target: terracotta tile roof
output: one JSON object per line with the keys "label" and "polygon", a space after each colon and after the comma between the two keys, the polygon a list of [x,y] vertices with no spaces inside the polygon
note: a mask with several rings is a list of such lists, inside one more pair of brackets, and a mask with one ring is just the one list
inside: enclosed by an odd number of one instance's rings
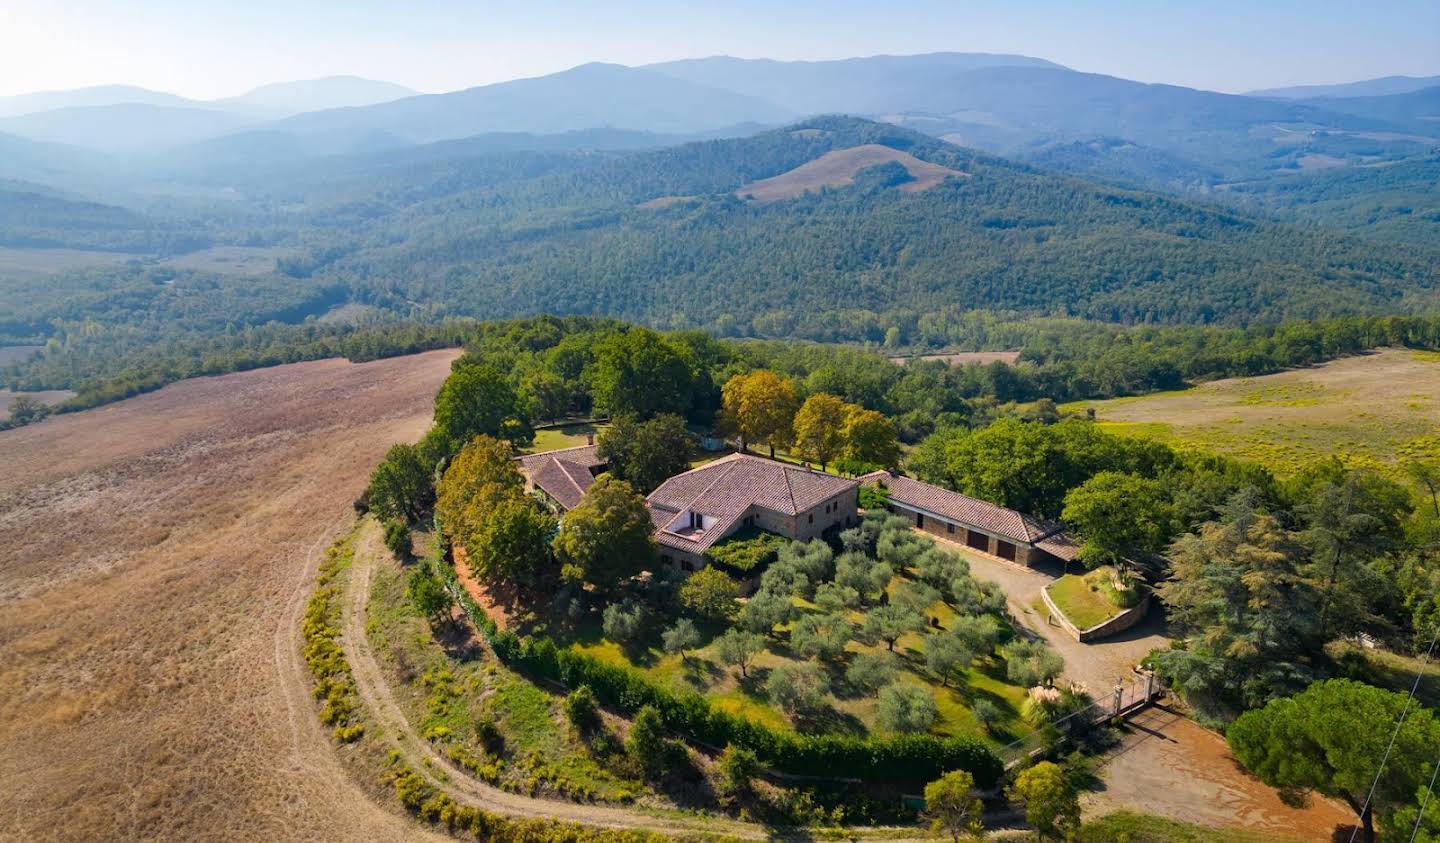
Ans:
{"label": "terracotta tile roof", "polygon": [[1081,543],[1079,538],[1061,529],[1061,531],[1035,542],[1035,547],[1067,562],[1073,561],[1077,558]]}
{"label": "terracotta tile roof", "polygon": [[[753,507],[763,508],[784,516],[797,516],[858,485],[856,481],[801,467],[744,454],[733,454],[670,478],[649,495],[647,504],[656,527],[656,537],[660,544],[693,552],[702,552],[724,536]],[[691,531],[688,522],[679,526],[670,523],[691,510],[715,520],[704,531]]]}
{"label": "terracotta tile roof", "polygon": [[1035,544],[1042,539],[1059,534],[1062,528],[1058,523],[1040,519],[981,500],[902,476],[892,475],[887,472],[876,472],[861,478],[867,482],[878,482],[888,489],[891,502],[925,511],[962,525],[971,526],[1010,540],[1027,544]]}
{"label": "terracotta tile roof", "polygon": [[516,459],[533,484],[567,509],[576,507],[594,481],[593,469],[605,466],[607,462],[598,456],[598,446],[588,445],[522,456]]}

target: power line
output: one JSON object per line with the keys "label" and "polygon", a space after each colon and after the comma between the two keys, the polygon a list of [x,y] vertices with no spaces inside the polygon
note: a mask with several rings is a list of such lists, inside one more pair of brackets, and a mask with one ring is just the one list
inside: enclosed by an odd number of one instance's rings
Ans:
{"label": "power line", "polygon": [[1429,660],[1440,638],[1440,625],[1437,625],[1436,632],[1426,652],[1396,724],[1359,814],[1361,823],[1355,826],[1350,837],[1350,843],[1354,843],[1369,809],[1379,782],[1409,710],[1411,703],[1414,699]]}
{"label": "power line", "polygon": [[1437,757],[1437,761],[1429,784],[1421,801],[1417,812],[1417,816],[1410,839],[1410,843],[1413,843],[1418,835],[1429,798],[1433,791],[1437,777],[1440,773],[1440,757]]}

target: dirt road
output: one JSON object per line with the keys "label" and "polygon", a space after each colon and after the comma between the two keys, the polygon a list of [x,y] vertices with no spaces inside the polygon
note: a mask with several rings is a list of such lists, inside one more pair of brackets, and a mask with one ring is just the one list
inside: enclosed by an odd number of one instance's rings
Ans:
{"label": "dirt road", "polygon": [[298,647],[299,616],[312,587],[319,554],[348,520],[349,504],[388,445],[417,437],[428,423],[431,403],[455,353],[436,352],[364,364],[322,361],[183,382],[127,401],[0,434],[0,635],[0,840],[146,839],[309,840],[426,838],[432,836],[350,776],[317,721]]}
{"label": "dirt road", "polygon": [[344,606],[343,643],[359,693],[370,715],[379,721],[392,746],[408,757],[411,767],[451,794],[458,801],[510,816],[551,818],[618,828],[635,828],[667,833],[699,832],[762,840],[768,835],[763,827],[713,818],[662,816],[638,810],[530,797],[494,788],[445,758],[417,734],[394,699],[365,631],[365,612],[373,569],[381,554],[385,554],[377,526],[370,521],[361,528],[347,584]]}

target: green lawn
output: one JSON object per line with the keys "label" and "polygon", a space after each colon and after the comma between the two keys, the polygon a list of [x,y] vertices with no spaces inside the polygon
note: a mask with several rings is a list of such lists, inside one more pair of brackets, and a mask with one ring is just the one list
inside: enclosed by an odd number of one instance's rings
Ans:
{"label": "green lawn", "polygon": [[1093,588],[1087,576],[1067,574],[1047,587],[1052,601],[1078,629],[1084,630],[1096,625],[1119,613],[1122,609],[1112,603],[1099,591]]}
{"label": "green lawn", "polygon": [[549,428],[536,431],[533,445],[523,450],[527,453],[541,453],[566,448],[581,446],[587,444],[587,436],[598,432],[603,426],[598,427],[590,424],[578,424],[555,428]]}

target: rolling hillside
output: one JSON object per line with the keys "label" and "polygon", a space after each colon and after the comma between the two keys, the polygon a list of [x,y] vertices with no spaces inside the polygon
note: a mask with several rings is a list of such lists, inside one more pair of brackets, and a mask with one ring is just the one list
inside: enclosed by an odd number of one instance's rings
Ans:
{"label": "rolling hillside", "polygon": [[1369,80],[1325,85],[1308,85],[1256,90],[1247,92],[1247,96],[1293,99],[1304,99],[1322,97],[1366,97],[1408,93],[1440,85],[1440,76],[1419,77],[1403,76],[1388,76]]}
{"label": "rolling hillside", "polygon": [[649,71],[608,64],[587,64],[554,75],[495,84],[444,94],[418,96],[364,108],[330,110],[300,115],[278,123],[276,128],[304,133],[359,130],[388,131],[417,142],[462,138],[492,131],[554,133],[607,127],[662,132],[694,132],[747,122],[781,122],[794,114],[754,96],[699,85]]}

